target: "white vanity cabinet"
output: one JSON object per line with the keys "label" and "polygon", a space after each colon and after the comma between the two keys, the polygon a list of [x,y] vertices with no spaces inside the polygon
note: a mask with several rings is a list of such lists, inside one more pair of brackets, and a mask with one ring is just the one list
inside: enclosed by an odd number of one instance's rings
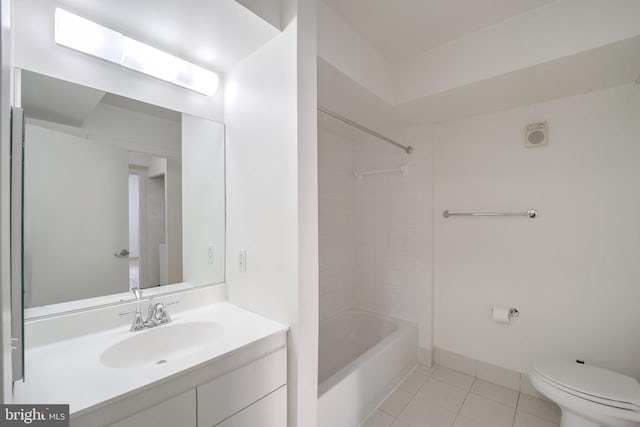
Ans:
{"label": "white vanity cabinet", "polygon": [[195,369],[174,381],[183,387],[190,383],[189,389],[179,394],[168,396],[163,387],[170,385],[172,381],[144,391],[146,396],[163,395],[162,401],[151,406],[145,404],[135,405],[146,409],[135,411],[127,417],[116,422],[104,422],[115,416],[114,412],[130,412],[121,406],[123,401],[128,403],[130,409],[135,397],[124,399],[107,406],[100,416],[96,412],[88,416],[92,419],[77,420],[71,419],[71,427],[99,424],[115,427],[256,427],[285,427],[287,423],[287,350],[284,344],[285,334],[278,338],[274,337],[282,345],[275,349],[270,345],[263,347],[258,355],[248,358],[233,359],[242,354],[231,354],[222,361],[212,361],[210,366],[205,365]]}
{"label": "white vanity cabinet", "polygon": [[[211,427],[219,424],[232,426],[243,425],[232,422],[231,420],[239,417],[241,413],[250,409],[252,404],[258,405],[259,401],[275,391],[285,387],[286,381],[286,349],[283,348],[252,363],[197,387],[197,418],[199,427]],[[275,413],[282,411],[277,402],[273,404],[265,404],[270,408],[266,409]],[[286,416],[286,399],[283,412]],[[265,425],[261,422],[253,425]],[[258,406],[265,406],[264,402]]]}
{"label": "white vanity cabinet", "polygon": [[217,425],[216,427],[285,427],[287,424],[287,411],[286,407],[287,395],[287,387],[283,386],[240,412]]}
{"label": "white vanity cabinet", "polygon": [[195,389],[184,393],[138,413],[112,425],[112,427],[158,427],[162,426],[173,427],[196,427],[196,393]]}
{"label": "white vanity cabinet", "polygon": [[[114,426],[119,427],[187,427],[238,426],[285,427],[287,410],[286,396],[288,327],[226,302],[222,301],[172,313],[172,323],[146,331],[131,333],[128,325],[101,329],[97,332],[75,336],[52,343],[28,346],[24,356],[30,370],[29,380],[15,383],[12,403],[47,402],[66,403],[70,405],[70,427]],[[121,305],[76,315],[47,319],[48,324],[34,323],[29,331],[31,337],[46,336],[51,331],[72,329],[68,324],[85,325],[97,322],[96,317],[117,318]],[[104,355],[115,348],[121,350],[121,364],[106,363]],[[181,294],[183,305],[202,296],[207,290],[200,289]],[[163,331],[162,340],[156,334]],[[207,331],[204,336],[196,332]]]}
{"label": "white vanity cabinet", "polygon": [[287,418],[286,393],[286,378],[287,366],[286,347],[277,350],[221,375],[190,390],[112,424],[112,427],[206,427],[220,426],[229,427],[285,427]]}

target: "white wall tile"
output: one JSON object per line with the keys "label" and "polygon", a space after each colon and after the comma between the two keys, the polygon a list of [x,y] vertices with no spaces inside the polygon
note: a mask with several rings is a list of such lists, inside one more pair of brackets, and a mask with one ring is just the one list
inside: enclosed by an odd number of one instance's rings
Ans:
{"label": "white wall tile", "polygon": [[355,271],[354,246],[354,236],[353,151],[353,142],[321,129],[318,136],[319,154],[319,266],[320,279],[319,288],[319,318],[325,319],[354,306],[354,275]]}
{"label": "white wall tile", "polygon": [[[354,182],[354,209],[356,221],[355,231],[356,285],[355,302],[357,307],[410,321],[427,323],[420,317],[431,310],[426,290],[430,284],[430,239],[429,232],[431,199],[428,190],[430,186],[430,174],[427,170],[428,161],[424,149],[418,149],[410,156],[398,149],[373,139],[359,140],[354,149],[354,170],[370,170],[396,168],[408,162],[410,170],[408,177],[401,174],[370,175]],[[408,129],[393,136],[404,141],[412,138]],[[423,345],[431,345],[430,337],[424,340]],[[410,142],[421,148],[421,140]]]}
{"label": "white wall tile", "polygon": [[[353,306],[388,316],[419,323],[420,347],[432,349],[432,263],[433,243],[432,216],[433,194],[431,125],[417,128],[408,128],[388,135],[415,147],[415,152],[410,155],[374,138],[353,141],[338,136],[325,129],[319,129],[320,265],[320,318],[323,319]],[[395,174],[371,175],[358,180],[354,177],[353,171],[395,168],[408,163],[410,170],[409,175]]]}

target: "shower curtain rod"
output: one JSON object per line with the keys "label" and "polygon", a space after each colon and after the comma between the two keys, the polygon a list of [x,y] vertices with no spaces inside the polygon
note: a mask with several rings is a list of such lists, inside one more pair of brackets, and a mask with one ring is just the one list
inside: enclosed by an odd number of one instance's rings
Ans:
{"label": "shower curtain rod", "polygon": [[408,154],[410,154],[414,151],[413,147],[403,145],[394,140],[387,137],[366,127],[355,122],[341,115],[326,109],[318,105],[318,110],[328,115],[349,125],[369,134],[378,138],[386,142],[402,149]]}

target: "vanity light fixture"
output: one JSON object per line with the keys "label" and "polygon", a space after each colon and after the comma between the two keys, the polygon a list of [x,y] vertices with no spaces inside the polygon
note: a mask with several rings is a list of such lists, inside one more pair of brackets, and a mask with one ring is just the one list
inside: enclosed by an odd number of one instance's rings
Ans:
{"label": "vanity light fixture", "polygon": [[99,58],[121,65],[125,67],[206,95],[211,96],[217,91],[219,80],[217,74],[165,52],[128,37],[118,32],[76,15],[60,8],[56,8],[55,15],[55,34],[54,39],[56,43]]}

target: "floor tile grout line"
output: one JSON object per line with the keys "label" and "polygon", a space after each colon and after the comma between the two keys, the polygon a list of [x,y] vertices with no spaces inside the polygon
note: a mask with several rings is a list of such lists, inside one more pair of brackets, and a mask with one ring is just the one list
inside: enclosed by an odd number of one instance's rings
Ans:
{"label": "floor tile grout line", "polygon": [[406,424],[410,425],[412,425],[406,422],[405,422],[399,418],[399,417],[406,408],[417,396],[420,391],[431,377],[432,375],[435,371],[435,369],[434,368],[430,374],[426,374],[422,373],[423,375],[427,376],[427,378],[420,388],[415,392],[417,393],[412,393],[413,395],[411,399],[407,403],[400,412],[396,418],[395,416],[394,422],[395,424],[395,421],[399,420]]}
{"label": "floor tile grout line", "polygon": [[398,416],[395,416],[381,409],[380,410],[380,406],[384,401],[380,403],[376,409],[392,417],[393,419],[392,425],[398,420],[403,421],[399,419],[400,414],[404,411],[409,404],[414,400],[420,390],[426,383],[433,373],[433,371],[429,374],[424,373],[417,370],[419,365],[420,364],[416,364],[416,366],[406,375],[405,379],[410,375],[415,372],[417,372],[427,377],[424,384],[420,388],[416,393],[412,393],[406,390],[400,388],[399,385],[395,387],[392,393],[398,390],[403,391],[412,395],[411,399],[405,404],[399,412]]}
{"label": "floor tile grout line", "polygon": [[[398,384],[387,396],[374,410],[372,413],[374,413],[378,410],[392,417],[393,419],[392,425],[399,419],[399,415],[413,399],[417,395],[417,391],[415,394],[408,391],[400,388]],[[404,405],[397,416],[389,413],[379,407],[389,398],[389,396],[398,390],[400,390],[413,395],[411,399]],[[412,374],[415,372],[421,373],[423,375],[427,376],[427,381],[430,375],[417,371],[419,364],[418,362],[412,369],[405,377],[400,383],[401,383]],[[371,414],[363,421],[363,425],[371,415]]]}
{"label": "floor tile grout line", "polygon": [[[462,416],[461,411],[468,399],[470,394],[474,394],[478,396],[514,410],[512,421],[512,427],[514,426],[521,398],[523,393],[520,391],[512,390],[517,392],[517,398],[514,408],[505,403],[484,395],[472,392],[473,386],[479,381],[484,381],[477,377],[470,377],[474,379],[468,389],[450,383],[439,378],[434,378],[433,375],[441,366],[436,364],[428,369],[429,373],[418,371],[420,364],[417,364],[407,375],[407,377],[413,373],[417,372],[426,377],[425,381],[418,389],[415,393],[409,391],[396,386],[394,390],[400,390],[411,395],[410,399],[402,408],[397,417],[381,409],[379,405],[373,412],[379,410],[393,419],[391,425],[398,421],[412,425],[399,418],[402,413],[416,398],[427,382],[431,379],[437,380],[460,390],[464,390],[466,394],[464,399],[458,410],[454,419],[453,424]],[[549,421],[545,418],[525,411],[521,411],[538,418]],[[511,390],[511,389],[489,381],[490,384],[502,387]],[[438,406],[447,409],[448,408],[434,402]],[[464,372],[456,371],[466,375]],[[527,395],[528,397],[537,398]]]}
{"label": "floor tile grout line", "polygon": [[467,392],[463,401],[459,408],[453,421],[452,427],[454,425],[460,416],[462,409],[468,398],[468,397],[471,393],[471,389],[475,383],[477,379],[478,378],[474,377],[474,381],[472,382],[471,386]]}
{"label": "floor tile grout line", "polygon": [[515,409],[512,422],[512,427],[515,425],[516,416],[517,416],[519,402],[520,400],[521,392],[518,392],[518,397],[517,397]]}

